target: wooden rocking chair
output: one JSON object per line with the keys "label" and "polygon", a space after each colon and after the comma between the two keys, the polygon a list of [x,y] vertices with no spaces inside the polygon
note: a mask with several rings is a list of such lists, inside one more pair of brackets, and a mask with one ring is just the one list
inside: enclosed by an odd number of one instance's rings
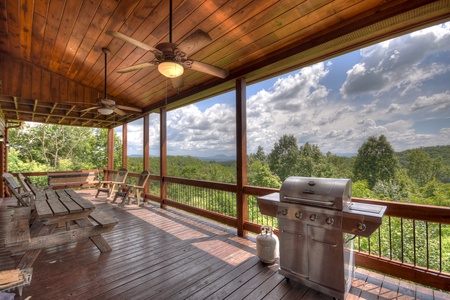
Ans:
{"label": "wooden rocking chair", "polygon": [[115,195],[114,199],[112,202],[114,203],[118,197],[122,197],[123,199],[121,203],[118,205],[123,206],[124,206],[127,199],[128,201],[127,205],[128,204],[130,204],[130,197],[132,197],[136,198],[137,204],[139,207],[140,205],[140,198],[143,193],[150,176],[150,172],[148,171],[143,171],[140,175],[140,176],[136,184],[137,185],[125,184],[121,184],[118,186],[118,190]]}
{"label": "wooden rocking chair", "polygon": [[100,185],[97,189],[97,193],[95,197],[97,198],[100,192],[108,193],[107,194],[107,199],[111,199],[112,194],[118,189],[118,185],[120,184],[124,184],[126,181],[127,176],[129,171],[125,168],[120,168],[113,181],[100,181],[99,185]]}
{"label": "wooden rocking chair", "polygon": [[25,206],[31,206],[33,205],[34,197],[31,191],[28,191],[20,185],[18,183],[14,177],[11,173],[4,173],[2,176],[3,181],[8,188],[11,193],[16,197],[18,201],[18,205]]}

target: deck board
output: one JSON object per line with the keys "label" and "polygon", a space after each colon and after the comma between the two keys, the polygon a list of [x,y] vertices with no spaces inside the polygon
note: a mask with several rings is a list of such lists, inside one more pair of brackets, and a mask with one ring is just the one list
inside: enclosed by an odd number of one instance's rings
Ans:
{"label": "deck board", "polygon": [[[100,253],[96,247],[87,240],[82,242],[44,249],[34,264],[33,278],[30,286],[24,288],[21,300],[31,296],[33,300],[40,299],[229,299],[264,299],[268,300],[315,299],[331,300],[332,298],[278,274],[278,264],[268,265],[260,262],[256,255],[254,237],[247,239],[237,237],[234,230],[170,209],[161,209],[158,204],[147,204],[142,208],[133,205],[123,208],[107,203],[102,199],[93,199],[93,192],[83,191],[83,196],[88,196],[99,209],[107,211],[119,221],[113,231],[102,234],[114,251],[107,253]],[[418,286],[393,278],[357,268],[352,288],[346,299],[450,299],[449,294]],[[22,256],[11,256],[7,253],[0,251],[0,270],[13,268]]]}

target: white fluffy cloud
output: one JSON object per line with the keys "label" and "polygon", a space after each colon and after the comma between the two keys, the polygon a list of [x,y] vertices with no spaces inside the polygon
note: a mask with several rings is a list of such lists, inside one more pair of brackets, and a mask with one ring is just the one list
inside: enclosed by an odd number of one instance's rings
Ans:
{"label": "white fluffy cloud", "polygon": [[[347,64],[347,69],[333,68],[337,64],[330,62],[319,63],[302,69],[293,74],[278,78],[272,86],[267,86],[247,98],[247,140],[249,153],[255,152],[258,146],[263,146],[268,153],[283,134],[293,134],[301,144],[308,142],[318,145],[322,152],[343,153],[356,153],[360,145],[370,136],[386,135],[396,151],[423,146],[450,144],[450,93],[448,86],[450,75],[450,22],[359,50],[360,60],[356,62],[344,56],[332,60],[340,61],[341,66]],[[201,111],[198,105],[189,105],[168,113],[168,149],[171,154],[210,156],[217,154],[235,155],[235,110],[232,104],[216,103],[212,98],[210,108]],[[139,143],[142,139],[138,134],[138,127],[128,126],[129,141]],[[151,122],[151,137],[157,136],[159,122]],[[331,83],[342,83],[340,87],[331,87]]]}

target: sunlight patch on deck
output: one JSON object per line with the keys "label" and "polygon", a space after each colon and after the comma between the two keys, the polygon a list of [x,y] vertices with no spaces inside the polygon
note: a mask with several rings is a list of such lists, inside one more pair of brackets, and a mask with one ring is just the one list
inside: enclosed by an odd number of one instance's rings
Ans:
{"label": "sunlight patch on deck", "polygon": [[239,248],[228,243],[223,241],[217,240],[211,240],[209,241],[193,243],[192,245],[213,256],[220,260],[221,260],[233,266],[236,266],[254,256],[254,254]]}
{"label": "sunlight patch on deck", "polygon": [[208,237],[210,236],[192,228],[184,225],[178,220],[163,216],[162,215],[150,212],[147,210],[140,209],[136,210],[128,210],[127,212],[144,221],[151,224],[156,227],[182,240],[198,239]]}

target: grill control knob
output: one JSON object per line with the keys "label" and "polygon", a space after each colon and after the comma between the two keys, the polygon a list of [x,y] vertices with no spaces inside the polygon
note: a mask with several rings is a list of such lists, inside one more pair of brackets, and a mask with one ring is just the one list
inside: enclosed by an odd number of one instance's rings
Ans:
{"label": "grill control knob", "polygon": [[301,211],[297,211],[295,214],[295,216],[298,220],[299,219],[302,217],[302,212]]}
{"label": "grill control knob", "polygon": [[357,229],[360,231],[364,231],[366,230],[366,226],[365,224],[360,222],[360,223],[357,224]]}
{"label": "grill control knob", "polygon": [[282,211],[282,215],[285,216],[287,215],[288,211],[287,209],[283,209]]}
{"label": "grill control knob", "polygon": [[311,216],[309,217],[311,221],[315,221],[317,218],[316,214],[311,214],[313,215],[309,215]]}
{"label": "grill control knob", "polygon": [[334,218],[330,217],[328,217],[327,219],[326,217],[326,222],[329,226],[330,225],[334,224],[334,220],[335,222]]}

